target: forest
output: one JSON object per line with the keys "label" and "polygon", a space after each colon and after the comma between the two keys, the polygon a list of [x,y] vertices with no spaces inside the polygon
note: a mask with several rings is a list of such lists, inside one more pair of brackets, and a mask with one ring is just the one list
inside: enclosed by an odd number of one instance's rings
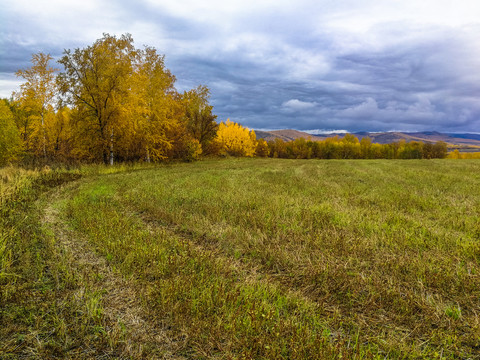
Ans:
{"label": "forest", "polygon": [[298,139],[290,142],[257,140],[254,131],[228,120],[219,124],[210,104],[210,90],[205,84],[179,94],[175,87],[176,77],[165,67],[165,56],[159,54],[155,48],[146,46],[142,49],[135,48],[132,36],[128,34],[118,37],[105,34],[90,46],[65,51],[58,63],[63,69],[56,68],[51,55],[42,53],[33,54],[31,68],[18,70],[16,74],[23,82],[18,91],[13,93],[11,98],[0,100],[0,165],[18,162],[25,165],[92,163],[137,162],[154,162],[178,159],[189,161],[205,156],[232,156],[289,158],[352,159],[376,159],[443,158],[447,156],[447,143],[399,142],[385,145],[372,143],[368,137],[360,140],[350,133],[341,138],[334,137],[321,141]]}

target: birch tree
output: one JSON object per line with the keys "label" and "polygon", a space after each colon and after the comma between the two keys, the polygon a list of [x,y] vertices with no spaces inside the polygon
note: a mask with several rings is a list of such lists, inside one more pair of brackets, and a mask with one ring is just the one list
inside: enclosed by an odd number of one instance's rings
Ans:
{"label": "birch tree", "polygon": [[28,69],[20,70],[16,72],[16,76],[25,79],[24,83],[20,85],[20,92],[13,94],[21,109],[20,113],[26,118],[21,120],[24,130],[23,134],[27,150],[33,150],[37,156],[41,154],[46,160],[47,156],[47,140],[46,122],[47,114],[53,112],[53,104],[54,98],[57,93],[57,88],[55,78],[55,74],[58,69],[52,67],[48,64],[53,58],[48,54],[40,53],[32,54],[32,66]]}

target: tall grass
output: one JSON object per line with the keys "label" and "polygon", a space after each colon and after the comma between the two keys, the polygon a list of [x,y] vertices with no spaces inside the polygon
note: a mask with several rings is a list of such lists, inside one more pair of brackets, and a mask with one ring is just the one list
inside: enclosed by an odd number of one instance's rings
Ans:
{"label": "tall grass", "polygon": [[213,358],[217,357],[258,359],[263,358],[333,358],[341,355],[360,358],[374,352],[368,347],[359,352],[353,344],[347,346],[345,338],[336,337],[316,314],[319,309],[313,304],[289,291],[284,291],[262,274],[228,258],[216,249],[199,246],[187,236],[173,232],[163,227],[148,227],[138,218],[130,215],[127,209],[116,199],[117,195],[110,182],[96,181],[93,189],[82,188],[69,204],[66,213],[76,228],[87,236],[98,252],[110,261],[111,266],[119,268],[126,277],[135,277],[145,290],[145,301],[153,318],[160,319],[165,326],[174,327],[175,332],[186,335],[188,340],[180,354],[192,358]]}
{"label": "tall grass", "polygon": [[22,224],[18,217],[20,212],[28,198],[34,184],[44,173],[38,171],[26,170],[10,167],[0,169],[0,281],[2,281],[2,294],[5,295],[9,290],[8,284],[15,281],[18,275],[11,271],[14,258],[14,242],[20,235]]}

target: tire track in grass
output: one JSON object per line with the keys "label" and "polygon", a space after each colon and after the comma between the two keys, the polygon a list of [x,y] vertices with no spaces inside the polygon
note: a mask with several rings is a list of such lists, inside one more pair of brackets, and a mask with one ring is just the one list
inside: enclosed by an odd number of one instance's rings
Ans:
{"label": "tire track in grass", "polygon": [[[58,190],[45,208],[43,222],[52,231],[60,251],[68,255],[73,260],[70,265],[73,273],[80,277],[80,286],[75,289],[74,299],[85,303],[86,313],[90,312],[102,318],[103,334],[112,349],[116,349],[113,354],[104,351],[100,354],[95,354],[96,358],[116,356],[131,359],[184,359],[174,354],[182,345],[183,341],[182,336],[173,337],[167,330],[169,324],[164,324],[161,318],[153,319],[149,317],[142,300],[145,290],[133,280],[125,278],[107,263],[106,259],[96,253],[89,243],[77,233],[69,229],[64,222],[58,209],[62,191]],[[82,352],[88,359],[97,351],[86,345]]]}

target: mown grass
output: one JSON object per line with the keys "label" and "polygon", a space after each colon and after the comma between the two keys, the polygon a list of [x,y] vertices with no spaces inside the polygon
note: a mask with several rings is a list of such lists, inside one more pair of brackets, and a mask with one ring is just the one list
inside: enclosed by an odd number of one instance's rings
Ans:
{"label": "mown grass", "polygon": [[[179,337],[176,354],[191,358],[311,359],[352,358],[480,358],[480,220],[480,162],[444,160],[400,161],[391,160],[345,161],[230,159],[167,166],[151,169],[102,175],[93,170],[78,186],[68,189],[59,205],[64,220],[94,248],[115,269],[135,284],[149,317]],[[65,324],[75,324],[65,333],[77,334],[92,347],[108,352],[108,344],[116,343],[109,353],[122,353],[122,340],[116,340],[105,330],[102,336],[93,337],[95,326],[102,327],[102,296],[96,296],[97,320],[91,313],[84,333],[69,316],[62,317]],[[60,354],[67,356],[81,345],[70,340],[70,350],[58,336],[55,344]],[[79,277],[70,288],[81,287],[86,277]],[[66,305],[73,300],[62,292]]]}

